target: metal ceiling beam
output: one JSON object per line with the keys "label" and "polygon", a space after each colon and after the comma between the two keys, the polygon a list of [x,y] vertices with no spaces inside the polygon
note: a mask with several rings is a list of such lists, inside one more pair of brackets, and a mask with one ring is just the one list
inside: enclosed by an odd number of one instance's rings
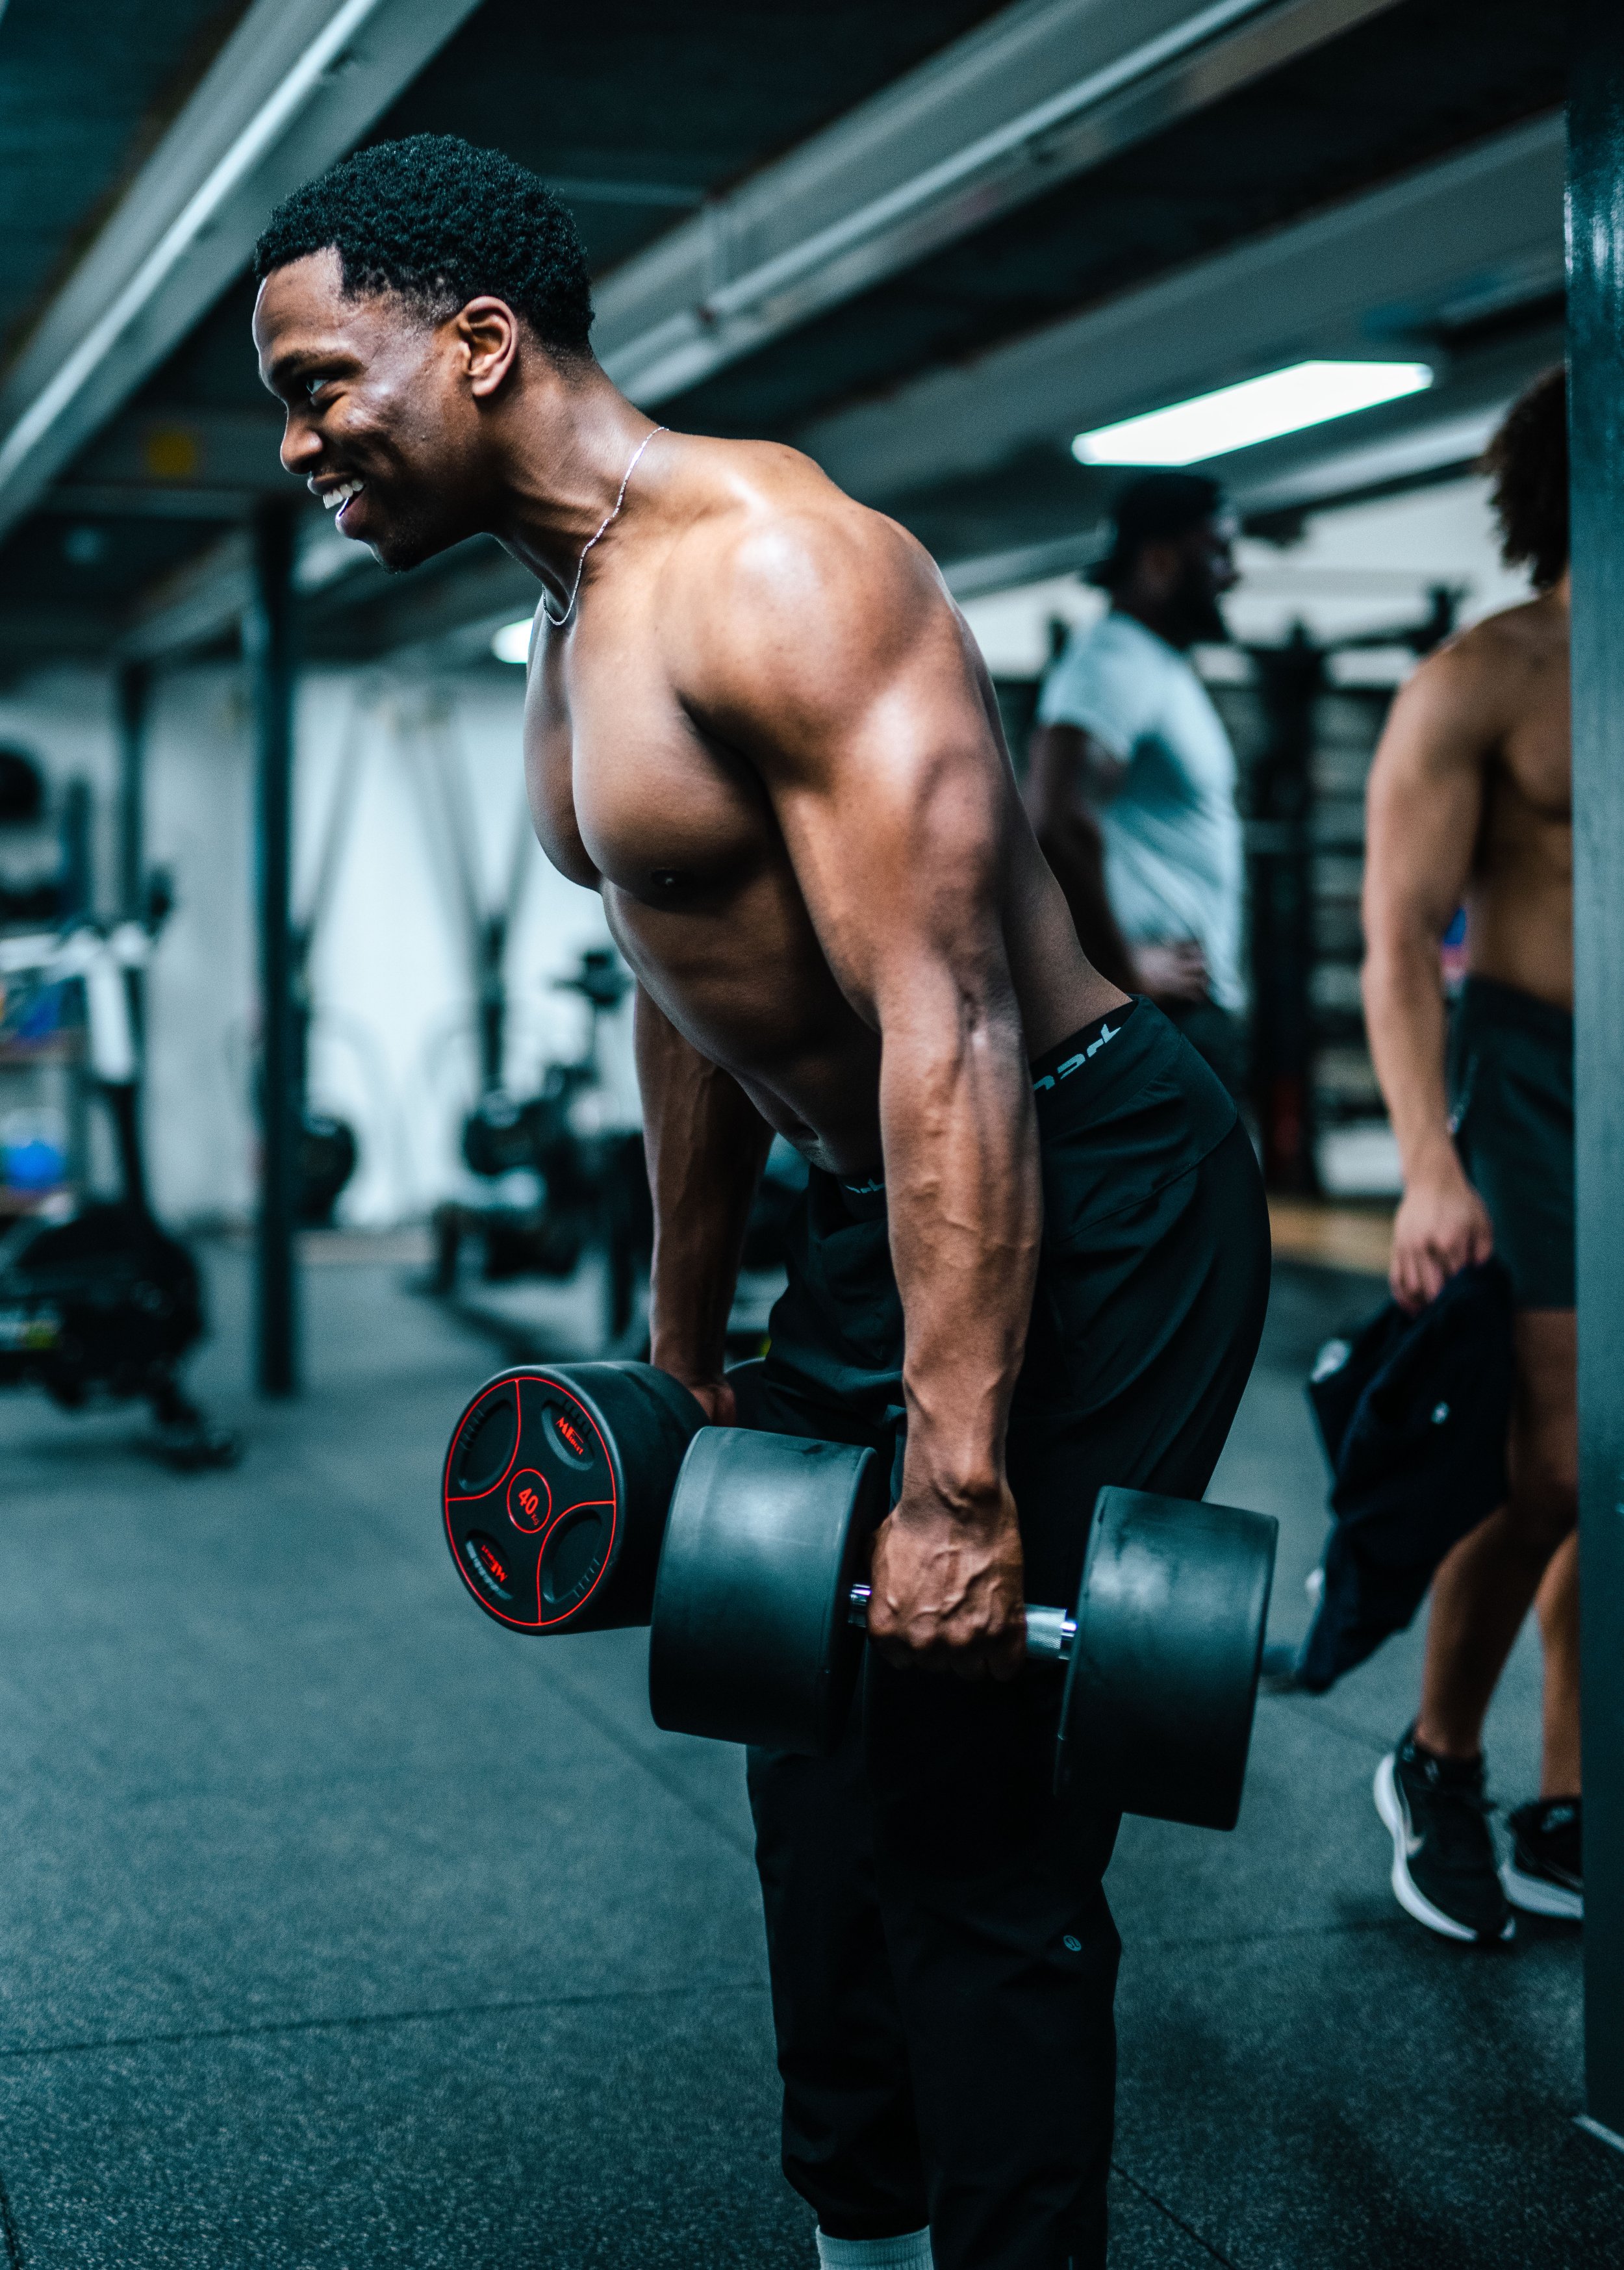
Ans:
{"label": "metal ceiling beam", "polygon": [[256,588],[248,530],[241,525],[167,576],[147,595],[115,648],[115,658],[122,662],[156,662],[211,645],[239,625],[254,602]]}
{"label": "metal ceiling beam", "polygon": [[1020,0],[612,272],[597,289],[596,351],[616,382],[646,407],[667,399],[799,323],[1123,149],[1392,6],[1398,0]]}
{"label": "metal ceiling beam", "polygon": [[274,202],[349,150],[472,11],[478,0],[256,0],[41,319],[0,388],[0,536],[4,534],[239,274]]}
{"label": "metal ceiling beam", "polygon": [[793,438],[843,487],[873,502],[946,480],[990,472],[1024,449],[1065,445],[1073,433],[1313,354],[1377,351],[1403,342],[1405,352],[1424,351],[1427,330],[1446,316],[1560,291],[1562,278],[1563,130],[1560,115],[1539,120],[1366,194],[1218,254],[964,363],[937,369],[884,397],[813,422]]}

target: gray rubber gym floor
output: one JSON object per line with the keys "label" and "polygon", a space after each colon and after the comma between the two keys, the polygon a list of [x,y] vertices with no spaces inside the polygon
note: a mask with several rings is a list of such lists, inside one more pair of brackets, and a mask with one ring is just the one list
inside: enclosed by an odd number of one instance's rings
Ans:
{"label": "gray rubber gym floor", "polygon": [[[4,1765],[4,1934],[0,1947],[0,2163],[6,2262],[33,2266],[806,2266],[811,2218],[780,2181],[764,1958],[738,1754],[655,1732],[641,1701],[641,1636],[613,1634],[550,1646],[513,1640],[476,1613],[448,1569],[433,1500],[441,1442],[487,1354],[377,1262],[308,1272],[310,1391],[297,1407],[257,1406],[243,1391],[243,1257],[213,1253],[219,1333],[197,1376],[216,1410],[250,1438],[237,1473],[179,1480],[137,1456],[127,1412],[71,1421],[34,1397],[0,1402],[0,1759]],[[1326,1700],[1264,1699],[1242,1828],[1229,1838],[1129,1821],[1109,1880],[1123,1939],[1116,2270],[1315,2270],[1338,2265],[1564,2270],[1619,2259],[1624,2163],[1572,2125],[1580,2105],[1579,1947],[1573,1932],[1527,1924],[1515,1949],[1487,1955],[1440,1943],[1397,1913],[1368,1782],[1408,1710],[1418,1653],[1413,1634]],[[1212,1493],[1285,1517],[1276,1632],[1294,1636],[1322,1529],[1320,1474],[1299,1384],[1320,1338],[1373,1301],[1371,1281],[1282,1266],[1262,1361]],[[1510,1803],[1532,1787],[1538,1666],[1525,1638],[1490,1728],[1496,1789]]]}

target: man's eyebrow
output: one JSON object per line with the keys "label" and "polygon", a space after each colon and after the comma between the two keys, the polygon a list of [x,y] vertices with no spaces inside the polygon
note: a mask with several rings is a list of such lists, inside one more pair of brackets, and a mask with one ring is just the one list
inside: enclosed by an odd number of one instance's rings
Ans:
{"label": "man's eyebrow", "polygon": [[299,345],[287,349],[273,360],[266,375],[266,382],[271,390],[279,392],[306,371],[315,367],[355,363],[353,356],[335,346]]}

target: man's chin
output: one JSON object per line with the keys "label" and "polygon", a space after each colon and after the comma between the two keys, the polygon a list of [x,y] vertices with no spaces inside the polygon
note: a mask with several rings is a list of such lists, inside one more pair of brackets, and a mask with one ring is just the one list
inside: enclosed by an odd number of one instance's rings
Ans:
{"label": "man's chin", "polygon": [[365,535],[361,538],[381,567],[394,575],[409,572],[448,547],[446,542],[427,538],[420,533],[388,530]]}
{"label": "man's chin", "polygon": [[1177,643],[1183,647],[1223,645],[1230,642],[1231,634],[1222,613],[1215,601],[1194,600],[1183,611]]}

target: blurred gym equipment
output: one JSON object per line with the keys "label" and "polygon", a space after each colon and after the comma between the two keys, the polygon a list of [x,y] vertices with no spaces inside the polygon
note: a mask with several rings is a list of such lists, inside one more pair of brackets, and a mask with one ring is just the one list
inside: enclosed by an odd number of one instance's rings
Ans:
{"label": "blurred gym equipment", "polygon": [[0,976],[9,1012],[14,993],[22,1007],[33,990],[71,983],[81,990],[92,1076],[114,1124],[121,1185],[119,1197],[47,1207],[18,1221],[0,1243],[0,1385],[39,1384],[63,1409],[81,1410],[96,1396],[147,1400],[156,1426],[152,1448],[177,1468],[230,1465],[239,1454],[234,1437],[213,1427],[180,1386],[179,1362],[205,1331],[202,1289],[193,1257],[155,1220],[150,1205],[139,1127],[139,1061],[128,980],[145,966],[167,902],[159,901],[150,927],[127,922],[107,931],[85,923],[63,932],[0,939]]}

